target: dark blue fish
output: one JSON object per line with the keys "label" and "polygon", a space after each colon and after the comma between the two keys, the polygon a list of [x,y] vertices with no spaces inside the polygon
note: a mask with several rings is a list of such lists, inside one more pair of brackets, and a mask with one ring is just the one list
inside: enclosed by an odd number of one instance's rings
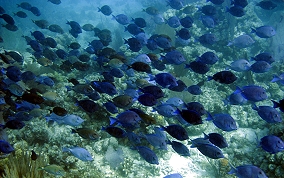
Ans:
{"label": "dark blue fish", "polygon": [[16,103],[16,109],[20,111],[30,111],[34,109],[40,108],[41,107],[37,104],[33,104],[29,102],[25,101],[20,102],[22,103]]}
{"label": "dark blue fish", "polygon": [[166,138],[164,138],[164,137],[157,134],[142,134],[141,137],[146,139],[153,147],[160,149],[167,150],[167,147]]}
{"label": "dark blue fish", "polygon": [[243,7],[241,8],[245,8],[248,4],[248,1],[246,0],[231,0],[231,5]]}
{"label": "dark blue fish", "polygon": [[9,142],[8,144],[8,142],[4,140],[0,140],[0,152],[6,154],[8,154],[14,151],[14,149],[10,144]]}
{"label": "dark blue fish", "polygon": [[161,89],[160,87],[153,85],[148,85],[150,86],[146,86],[142,88],[140,88],[140,92],[141,91],[144,93],[149,93],[151,94],[157,99],[164,97],[164,93]]}
{"label": "dark blue fish", "polygon": [[129,20],[127,16],[123,14],[118,14],[120,15],[115,15],[117,16],[112,15],[115,20],[120,24],[123,25],[127,25],[129,22]]}
{"label": "dark blue fish", "polygon": [[153,108],[153,111],[156,111],[161,115],[165,117],[171,117],[177,115],[176,111],[175,113],[176,110],[172,105],[168,104],[163,104],[159,105]]}
{"label": "dark blue fish", "polygon": [[181,24],[178,17],[177,16],[174,16],[170,17],[167,21],[167,23],[170,27],[175,28],[179,27]]}
{"label": "dark blue fish", "polygon": [[182,53],[177,50],[173,50],[169,52],[167,52],[167,54],[163,57],[162,58],[163,60],[169,64],[179,65],[185,62],[186,60]]}
{"label": "dark blue fish", "polygon": [[139,150],[138,151],[138,152],[142,158],[144,158],[148,163],[153,164],[157,164],[157,165],[159,164],[158,159],[158,158],[155,153],[156,152],[154,152],[149,148],[145,146],[138,146],[133,149]]}
{"label": "dark blue fish", "polygon": [[147,24],[144,18],[134,18],[136,19],[132,19],[132,20],[138,27],[143,28],[147,26]]}
{"label": "dark blue fish", "polygon": [[218,40],[214,34],[208,33],[209,34],[205,34],[201,36],[196,40],[199,41],[202,45],[207,46],[209,45],[210,46],[216,43]]}
{"label": "dark blue fish", "polygon": [[150,37],[151,40],[151,38],[155,40],[156,44],[160,47],[164,49],[167,49],[172,47],[171,43],[171,39],[169,37],[162,35],[155,35],[157,36],[152,37],[154,36]]}
{"label": "dark blue fish", "polygon": [[250,70],[255,73],[264,73],[270,70],[272,66],[268,63],[265,61],[256,61],[255,63],[250,66]]}
{"label": "dark blue fish", "polygon": [[228,132],[230,131],[237,130],[237,125],[235,120],[228,114],[224,114],[222,113],[213,115],[213,117],[209,112],[208,114],[208,118],[205,120],[209,121],[213,121],[214,125],[224,131],[228,131]]}
{"label": "dark blue fish", "polygon": [[192,85],[188,87],[187,90],[187,91],[193,95],[198,95],[202,94],[202,91],[199,85]]}
{"label": "dark blue fish", "polygon": [[181,80],[178,80],[176,81],[177,85],[170,85],[168,88],[168,89],[176,92],[180,92],[185,91],[187,87],[185,83]]}
{"label": "dark blue fish", "polygon": [[237,77],[230,71],[221,71],[219,72],[218,72],[212,76],[209,76],[208,79],[209,81],[213,79],[218,82],[224,84],[230,84],[237,80]]}
{"label": "dark blue fish", "polygon": [[158,101],[157,100],[155,96],[149,93],[145,93],[141,95],[138,97],[138,100],[142,105],[147,106],[152,106],[156,105]]}
{"label": "dark blue fish", "polygon": [[132,111],[125,111],[121,113],[120,113],[116,118],[110,117],[110,125],[113,125],[117,123],[125,128],[129,129],[133,130],[131,129],[139,128],[139,126],[141,119],[139,115],[136,112]]}
{"label": "dark blue fish", "polygon": [[127,137],[129,141],[135,144],[140,144],[141,143],[140,136],[136,134],[133,132],[127,132]]}
{"label": "dark blue fish", "polygon": [[225,106],[226,105],[228,104],[235,105],[241,105],[246,103],[247,102],[247,98],[246,100],[242,95],[241,92],[233,92],[232,94],[227,97],[224,101]]}
{"label": "dark blue fish", "polygon": [[190,102],[186,104],[185,105],[188,110],[192,110],[197,112],[200,116],[205,115],[207,113],[204,107],[201,103],[197,102]]}
{"label": "dark blue fish", "polygon": [[191,36],[189,30],[185,28],[182,28],[178,31],[176,31],[176,36],[180,37],[181,39],[186,40],[190,39]]}
{"label": "dark blue fish", "polygon": [[259,116],[264,120],[269,123],[278,123],[282,122],[281,116],[279,112],[274,108],[269,106],[261,106],[257,107],[254,103],[252,106],[252,110],[253,109],[257,111]]}
{"label": "dark blue fish", "polygon": [[200,18],[204,26],[208,28],[214,28],[216,24],[214,19],[210,16],[208,16],[204,15],[206,16],[201,16]]}
{"label": "dark blue fish", "polygon": [[92,87],[98,92],[101,93],[105,93],[111,96],[116,95],[114,94],[118,94],[117,93],[116,87],[111,83],[107,82],[93,81],[95,82],[91,82]]}
{"label": "dark blue fish", "polygon": [[134,52],[137,52],[141,50],[143,46],[142,46],[141,42],[137,39],[133,37],[126,40],[125,38],[125,44],[128,44],[129,45],[129,49]]}
{"label": "dark blue fish", "polygon": [[284,143],[281,139],[281,138],[278,137],[273,135],[269,135],[264,137],[260,139],[260,145],[263,149],[264,150],[270,153],[270,154],[274,154],[280,152],[284,150]]}
{"label": "dark blue fish", "polygon": [[188,64],[186,64],[185,68],[189,68],[194,72],[200,74],[206,74],[210,69],[208,65],[202,62],[197,60],[198,61],[193,61]]}
{"label": "dark blue fish", "polygon": [[203,63],[212,65],[216,63],[216,61],[217,63],[219,59],[217,55],[213,52],[208,51],[208,52],[203,53],[197,60],[203,62]]}
{"label": "dark blue fish", "polygon": [[269,0],[264,0],[260,2],[255,5],[258,6],[265,10],[272,10],[276,8],[277,6],[278,5]]}
{"label": "dark blue fish", "polygon": [[177,79],[175,77],[168,73],[161,73],[157,74],[153,77],[152,78],[160,85],[165,88],[169,87],[170,86],[175,86],[179,85],[177,83]]}
{"label": "dark blue fish", "polygon": [[87,112],[92,113],[96,112],[97,110],[98,112],[99,106],[99,105],[93,101],[88,99],[86,99],[82,100],[77,101],[77,103],[76,104],[81,107],[81,108]]}
{"label": "dark blue fish", "polygon": [[231,168],[230,172],[227,173],[229,174],[234,174],[239,178],[254,177],[257,178],[268,178],[262,170],[256,166],[252,165],[241,165],[243,166],[238,166],[235,168],[231,166]]}
{"label": "dark blue fish", "polygon": [[187,16],[185,16],[185,17],[180,19],[180,23],[184,28],[188,28],[192,27],[193,23],[193,19],[191,17]]}
{"label": "dark blue fish", "polygon": [[102,130],[106,131],[108,133],[112,136],[116,138],[124,138],[126,136],[126,132],[122,129],[118,127],[113,126],[109,126],[107,127],[102,127]]}
{"label": "dark blue fish", "polygon": [[260,53],[254,57],[251,57],[252,60],[259,61],[265,61],[270,64],[272,64],[275,60],[272,54],[268,52],[262,52],[264,53]]}
{"label": "dark blue fish", "polygon": [[168,145],[169,143],[172,147],[179,155],[184,156],[190,156],[189,150],[185,145],[180,142],[174,141],[168,141]]}
{"label": "dark blue fish", "polygon": [[17,82],[21,80],[21,77],[22,73],[20,69],[16,66],[10,66],[6,68],[6,76],[11,80],[15,82]]}
{"label": "dark blue fish", "polygon": [[210,158],[215,159],[224,158],[224,156],[221,150],[216,146],[212,144],[201,143],[197,143],[194,141],[192,141],[192,146],[190,147],[194,148],[196,147],[202,154]]}
{"label": "dark blue fish", "polygon": [[56,48],[57,44],[57,43],[54,39],[50,37],[46,37],[44,41],[44,43],[47,47],[48,46],[52,48]]}
{"label": "dark blue fish", "polygon": [[124,75],[123,71],[118,68],[112,68],[109,72],[112,76],[118,78],[122,78]]}
{"label": "dark blue fish", "polygon": [[232,15],[236,17],[241,17],[245,15],[245,11],[244,11],[243,7],[239,6],[235,6],[237,5],[233,6],[229,8],[227,7],[226,11],[230,13]]}
{"label": "dark blue fish", "polygon": [[39,41],[44,41],[45,39],[45,37],[43,33],[39,31],[35,31],[30,33],[32,34],[30,35],[34,36],[35,39]]}
{"label": "dark blue fish", "polygon": [[[26,121],[31,121],[29,120],[33,119],[33,117],[30,113],[29,115],[29,112],[24,111],[20,111],[15,114],[15,115],[7,117],[11,120]],[[24,126],[20,126],[20,128],[22,127]],[[19,123],[20,125],[22,124],[20,123]],[[25,125],[24,123],[23,125]],[[16,124],[17,126],[17,123]]]}
{"label": "dark blue fish", "polygon": [[40,16],[41,14],[40,10],[36,7],[34,7],[34,6],[29,9],[35,16]]}
{"label": "dark blue fish", "polygon": [[265,100],[268,97],[264,88],[260,86],[252,85],[247,85],[249,86],[245,86],[241,88],[237,87],[236,91],[234,92],[237,93],[241,93],[244,98],[250,101],[256,102]]}
{"label": "dark blue fish", "polygon": [[207,135],[208,134],[203,133],[204,135],[204,139],[209,139],[210,142],[216,146],[220,148],[224,148],[228,147],[228,144],[226,140],[221,134],[217,133],[211,133]]}
{"label": "dark blue fish", "polygon": [[278,100],[280,101],[278,102],[271,100],[273,102],[274,106],[272,107],[277,108],[279,108],[283,113],[284,111],[284,99],[280,99],[282,100]]}
{"label": "dark blue fish", "polygon": [[202,13],[208,16],[212,16],[216,14],[217,12],[217,11],[216,7],[215,7],[211,5],[206,5],[202,7],[200,8],[202,9],[200,9]]}
{"label": "dark blue fish", "polygon": [[31,5],[31,4],[27,2],[23,2],[19,4],[17,4],[17,7],[20,7],[26,10],[30,10],[32,6]]}
{"label": "dark blue fish", "polygon": [[73,32],[77,34],[82,33],[82,29],[78,22],[74,21],[67,21],[66,25],[67,24],[70,25],[70,26],[72,30],[71,32]]}
{"label": "dark blue fish", "polygon": [[176,139],[181,141],[189,139],[187,131],[181,126],[177,124],[171,124],[173,125],[165,126],[167,127],[161,126],[162,131],[163,130],[164,130],[173,137],[176,138]]}
{"label": "dark blue fish", "polygon": [[258,37],[263,38],[271,38],[271,37],[276,35],[276,30],[271,26],[265,25],[267,26],[261,26],[255,29],[252,28],[252,33],[255,33]]}
{"label": "dark blue fish", "polygon": [[183,4],[182,0],[168,0],[167,2],[169,6],[170,6],[174,9],[179,10],[183,8]]}
{"label": "dark blue fish", "polygon": [[42,52],[43,50],[40,44],[35,40],[32,40],[27,44],[30,45],[32,49],[36,52]]}
{"label": "dark blue fish", "polygon": [[68,55],[69,54],[62,49],[57,49],[56,51],[56,55],[61,59],[65,59]]}
{"label": "dark blue fish", "polygon": [[112,11],[110,7],[107,5],[102,6],[100,9],[98,6],[98,12],[102,12],[103,14],[107,16],[111,15]]}
{"label": "dark blue fish", "polygon": [[179,116],[177,119],[181,122],[181,124],[189,125],[187,124],[194,125],[198,125],[203,123],[201,116],[199,113],[193,110],[183,109],[181,110],[177,109],[176,113],[180,115]]}
{"label": "dark blue fish", "polygon": [[129,31],[128,32],[133,35],[138,35],[140,33],[144,32],[140,27],[135,24],[132,23],[130,24],[129,25],[125,27],[125,31]]}
{"label": "dark blue fish", "polygon": [[55,83],[54,80],[47,76],[39,76],[37,77],[36,77],[35,81],[42,84],[49,86],[54,86]]}
{"label": "dark blue fish", "polygon": [[25,125],[26,124],[22,121],[16,119],[12,119],[8,121],[5,123],[5,125],[0,124],[0,128],[3,129],[7,128],[11,129],[16,130],[22,129]]}
{"label": "dark blue fish", "polygon": [[14,18],[7,14],[2,14],[1,16],[0,14],[0,18],[1,18],[6,22],[11,25],[14,25],[15,23],[14,19],[12,19]]}
{"label": "dark blue fish", "polygon": [[113,103],[114,102],[109,101],[103,104],[107,111],[108,111],[113,114],[118,113],[118,109],[117,108]]}

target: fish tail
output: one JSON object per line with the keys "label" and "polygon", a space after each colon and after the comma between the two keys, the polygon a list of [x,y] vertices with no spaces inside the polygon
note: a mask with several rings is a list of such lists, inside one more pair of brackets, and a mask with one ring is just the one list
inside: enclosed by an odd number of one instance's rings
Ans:
{"label": "fish tail", "polygon": [[69,152],[70,150],[70,149],[66,147],[62,147],[62,151],[65,152]]}
{"label": "fish tail", "polygon": [[256,30],[252,28],[251,29],[251,33],[256,33]]}
{"label": "fish tail", "polygon": [[213,120],[213,116],[208,112],[207,111],[208,117],[206,120],[208,121],[212,121]]}
{"label": "fish tail", "polygon": [[274,75],[272,81],[271,79],[272,84],[273,82],[277,82],[277,81],[281,80],[278,76]]}
{"label": "fish tail", "polygon": [[273,103],[273,108],[278,108],[279,107],[279,103],[273,100],[271,100]]}

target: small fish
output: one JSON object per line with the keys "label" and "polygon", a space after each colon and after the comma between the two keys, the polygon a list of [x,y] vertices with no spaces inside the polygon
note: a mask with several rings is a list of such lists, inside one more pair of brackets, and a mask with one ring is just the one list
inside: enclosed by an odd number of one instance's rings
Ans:
{"label": "small fish", "polygon": [[181,110],[177,109],[176,113],[178,113],[180,118],[177,119],[183,124],[185,124],[198,125],[203,123],[201,116],[198,112],[194,110],[184,109]]}
{"label": "small fish", "polygon": [[284,150],[284,142],[278,137],[273,135],[269,135],[264,137],[260,139],[260,145],[263,149],[264,150],[270,153],[270,154],[274,154],[280,152]]}
{"label": "small fish", "polygon": [[227,6],[226,11],[228,12],[232,15],[236,17],[241,17],[245,15],[245,12],[243,7],[239,6],[235,6],[237,5],[233,6],[229,8]]}
{"label": "small fish", "polygon": [[102,12],[103,14],[107,16],[111,15],[112,11],[110,7],[107,5],[103,5],[100,9],[98,6],[98,12]]}
{"label": "small fish", "polygon": [[255,5],[258,6],[265,10],[272,10],[276,8],[277,6],[278,5],[269,0],[264,0],[260,2]]}
{"label": "small fish", "polygon": [[39,168],[39,170],[43,170],[47,172],[56,176],[64,176],[66,174],[64,169],[61,167],[57,165],[53,164],[49,165],[47,165],[41,168]]}
{"label": "small fish", "polygon": [[33,149],[31,152],[31,160],[35,161],[38,157],[38,156]]}
{"label": "small fish", "polygon": [[202,91],[199,85],[192,85],[188,87],[187,90],[187,91],[193,95],[198,95],[202,94]]}
{"label": "small fish", "polygon": [[147,106],[153,106],[157,104],[158,102],[155,96],[149,93],[145,93],[141,95],[138,97],[138,100],[142,105]]}
{"label": "small fish", "polygon": [[219,59],[217,55],[214,53],[209,51],[204,53],[199,57],[198,56],[197,60],[203,62],[203,63],[212,65],[219,61]]}
{"label": "small fish", "polygon": [[5,153],[3,154],[8,154],[14,151],[14,149],[10,144],[10,143],[4,140],[0,140],[0,152]]}
{"label": "small fish", "polygon": [[162,131],[163,130],[164,130],[173,137],[176,138],[176,139],[181,141],[189,139],[187,132],[183,127],[177,124],[171,124],[173,125],[165,126],[167,127],[161,126]]}
{"label": "small fish", "polygon": [[240,72],[247,71],[249,70],[251,66],[249,62],[247,60],[243,59],[239,59],[237,60],[232,62],[229,66],[229,68],[235,71]]}
{"label": "small fish", "polygon": [[178,17],[177,16],[174,16],[170,17],[167,21],[167,23],[170,27],[175,28],[179,27],[181,25]]}
{"label": "small fish", "polygon": [[209,66],[205,63],[202,62],[198,60],[196,61],[197,60],[193,61],[188,64],[186,64],[185,68],[189,68],[194,72],[198,74],[205,74],[210,70]]}
{"label": "small fish", "polygon": [[279,112],[274,108],[269,106],[261,106],[257,107],[254,103],[252,106],[252,110],[253,109],[257,111],[259,116],[264,120],[269,123],[278,123],[282,122],[281,116]]}
{"label": "small fish", "polygon": [[223,101],[225,105],[231,104],[232,105],[241,105],[246,103],[247,101],[247,99],[242,96],[241,92],[234,92],[230,95],[224,100]]}
{"label": "small fish", "polygon": [[229,71],[221,71],[219,72],[218,72],[212,76],[209,76],[208,79],[209,81],[213,79],[218,82],[224,84],[230,84],[237,80],[237,77],[234,75],[235,74]]}
{"label": "small fish", "polygon": [[256,61],[255,63],[250,66],[250,70],[255,73],[264,73],[270,70],[272,67],[270,64],[265,61]]}
{"label": "small fish", "polygon": [[150,86],[146,86],[144,87],[139,89],[139,91],[142,91],[143,93],[147,93],[151,94],[157,99],[164,97],[164,93],[162,89],[161,91],[161,88],[157,86],[153,85],[148,85]]}
{"label": "small fish", "polygon": [[163,61],[164,61],[168,64],[180,65],[181,64],[185,62],[186,60],[182,53],[177,50],[173,50],[169,52],[167,52],[167,53],[163,58],[162,56]]}
{"label": "small fish", "polygon": [[168,175],[167,175],[162,178],[183,178],[181,174],[177,173],[173,173]]}
{"label": "small fish", "polygon": [[[177,83],[177,79],[175,77],[168,73],[160,73],[158,74],[157,74],[153,77],[156,82],[163,87],[166,88],[170,86],[175,86],[179,85]],[[151,79],[151,76],[150,77]]]}
{"label": "small fish", "polygon": [[280,101],[278,102],[271,100],[273,102],[274,106],[272,107],[277,108],[279,108],[283,113],[284,111],[284,99],[280,99],[282,100],[278,100]]}
{"label": "small fish", "polygon": [[242,166],[237,166],[235,169],[232,165],[231,168],[230,172],[227,173],[229,174],[234,174],[239,178],[251,177],[264,178],[268,178],[264,172],[259,168],[257,166],[251,165],[240,165]]}
{"label": "small fish", "polygon": [[185,145],[180,142],[174,141],[168,141],[168,145],[169,143],[172,147],[179,155],[184,156],[190,156],[189,150]]}
{"label": "small fish", "polygon": [[63,147],[62,150],[64,152],[69,152],[73,154],[74,156],[83,161],[93,161],[93,159],[91,155],[85,148],[78,147],[74,147],[66,148],[68,147]]}
{"label": "small fish", "polygon": [[102,130],[106,131],[108,133],[112,136],[116,138],[124,138],[127,134],[124,130],[118,127],[113,126],[110,126],[106,127],[102,127]]}
{"label": "small fish", "polygon": [[167,150],[167,145],[166,140],[165,138],[160,136],[156,134],[141,134],[140,137],[145,138],[150,144],[156,148],[164,150]]}
{"label": "small fish", "polygon": [[63,124],[73,126],[75,126],[73,127],[81,125],[84,121],[82,118],[76,115],[72,114],[68,114],[64,116],[59,116],[54,113],[51,113],[51,115],[45,117],[47,122],[52,121],[54,121],[58,123],[59,124]]}
{"label": "small fish", "polygon": [[224,148],[228,147],[228,144],[226,140],[221,134],[217,133],[209,133],[208,135],[203,132],[204,136],[204,139],[208,139],[211,143],[220,148]]}
{"label": "small fish", "polygon": [[247,85],[249,86],[245,86],[241,88],[237,87],[236,91],[234,92],[237,93],[241,93],[244,98],[250,101],[256,102],[261,101],[262,101],[268,98],[268,97],[264,88],[260,86],[252,85]]}
{"label": "small fish", "polygon": [[82,108],[84,110],[89,113],[93,113],[99,110],[99,105],[93,101],[88,99],[86,99],[82,100],[77,101],[77,103],[76,104]]}
{"label": "small fish", "polygon": [[158,159],[158,158],[155,153],[156,152],[154,152],[149,148],[145,146],[138,146],[133,149],[139,150],[138,151],[138,152],[142,158],[144,158],[148,163],[153,164],[157,164],[157,165],[159,164]]}
{"label": "small fish", "polygon": [[184,103],[182,99],[178,97],[172,97],[170,98],[165,102],[162,104],[167,104],[171,105],[175,107],[177,107],[183,104]]}
{"label": "small fish", "polygon": [[5,123],[5,125],[0,124],[0,128],[4,129],[7,128],[17,130],[22,129],[25,125],[26,124],[22,121],[14,119],[10,120]]}
{"label": "small fish", "polygon": [[236,122],[229,114],[225,114],[221,113],[222,114],[216,114],[212,116],[209,112],[208,114],[208,118],[205,120],[210,121],[212,120],[215,126],[219,128],[224,131],[228,131],[226,132],[237,130],[237,126]]}
{"label": "small fish", "polygon": [[188,28],[192,27],[193,23],[193,19],[189,16],[185,16],[185,17],[180,19],[180,23],[184,28]]}
{"label": "small fish", "polygon": [[215,6],[209,5],[204,5],[206,6],[202,6],[200,9],[200,11],[204,14],[208,16],[212,16],[216,14],[217,12],[217,10]]}
{"label": "small fish", "polygon": [[197,143],[193,141],[191,147],[194,148],[196,147],[202,154],[210,158],[215,159],[224,158],[224,156],[221,150],[216,146],[212,144]]}
{"label": "small fish", "polygon": [[251,60],[260,61],[266,61],[267,63],[272,64],[274,61],[275,63],[275,60],[272,54],[268,52],[262,52],[264,53],[260,53],[254,57],[251,57]]}
{"label": "small fish", "polygon": [[160,104],[162,105],[155,106],[153,109],[153,111],[156,111],[161,115],[165,117],[172,117],[176,115],[177,115],[176,110],[172,105],[168,104]]}
{"label": "small fish", "polygon": [[233,41],[229,42],[227,46],[234,46],[240,48],[246,48],[254,44],[255,42],[249,35],[243,34],[245,35],[241,35],[235,38]]}
{"label": "small fish", "polygon": [[130,22],[127,16],[123,14],[118,14],[120,15],[115,15],[117,16],[112,15],[113,17],[118,23],[122,25],[126,25]]}
{"label": "small fish", "polygon": [[122,109],[130,107],[133,103],[133,97],[132,97],[128,95],[124,94],[125,95],[119,95],[113,98],[112,100],[114,105],[119,108],[124,108]]}
{"label": "small fish", "polygon": [[82,138],[87,139],[94,140],[98,140],[100,136],[96,132],[95,130],[87,128],[79,128],[75,129],[72,129],[72,133],[78,133]]}
{"label": "small fish", "polygon": [[39,76],[37,77],[36,77],[35,81],[42,84],[49,86],[54,86],[55,83],[54,80],[47,76]]}
{"label": "small fish", "polygon": [[262,26],[258,27],[255,29],[253,29],[253,27],[251,32],[256,34],[258,37],[263,38],[270,38],[276,35],[276,30],[271,26],[269,26],[265,25],[267,26]]}

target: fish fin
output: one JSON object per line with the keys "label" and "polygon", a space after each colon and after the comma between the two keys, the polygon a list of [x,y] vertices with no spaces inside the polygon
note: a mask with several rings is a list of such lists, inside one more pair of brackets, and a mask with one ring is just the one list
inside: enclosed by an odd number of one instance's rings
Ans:
{"label": "fish fin", "polygon": [[274,75],[272,81],[271,79],[272,84],[273,82],[277,82],[277,81],[281,80],[278,76]]}
{"label": "fish fin", "polygon": [[209,81],[213,79],[213,76],[209,76],[207,77],[208,81]]}
{"label": "fish fin", "polygon": [[117,119],[113,117],[110,117],[110,125],[112,125],[116,123],[117,123]]}
{"label": "fish fin", "polygon": [[273,100],[271,100],[273,103],[273,108],[278,108],[279,107],[279,103]]}
{"label": "fish fin", "polygon": [[71,129],[71,133],[77,133],[76,129]]}
{"label": "fish fin", "polygon": [[226,45],[229,46],[234,45],[232,44],[234,43],[230,42]]}
{"label": "fish fin", "polygon": [[208,135],[203,132],[204,136],[204,139],[209,139],[209,135]]}
{"label": "fish fin", "polygon": [[208,112],[207,111],[208,117],[206,120],[208,121],[212,121],[213,120],[213,116]]}
{"label": "fish fin", "polygon": [[252,109],[258,111],[259,109],[254,102],[252,105]]}
{"label": "fish fin", "polygon": [[231,168],[231,170],[227,173],[229,174],[233,174],[237,173],[237,169],[229,162],[229,164]]}
{"label": "fish fin", "polygon": [[256,33],[256,30],[252,28],[251,29],[251,33]]}
{"label": "fish fin", "polygon": [[70,149],[66,147],[62,147],[62,151],[65,152],[69,152],[70,150]]}

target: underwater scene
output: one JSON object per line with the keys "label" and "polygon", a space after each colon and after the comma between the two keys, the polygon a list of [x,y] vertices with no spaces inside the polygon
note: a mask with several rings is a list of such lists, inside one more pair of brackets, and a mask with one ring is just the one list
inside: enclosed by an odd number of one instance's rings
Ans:
{"label": "underwater scene", "polygon": [[55,177],[72,178],[218,178],[284,178],[284,127],[283,123],[284,99],[284,0],[136,0],[0,0],[0,80],[0,178],[51,178]]}

